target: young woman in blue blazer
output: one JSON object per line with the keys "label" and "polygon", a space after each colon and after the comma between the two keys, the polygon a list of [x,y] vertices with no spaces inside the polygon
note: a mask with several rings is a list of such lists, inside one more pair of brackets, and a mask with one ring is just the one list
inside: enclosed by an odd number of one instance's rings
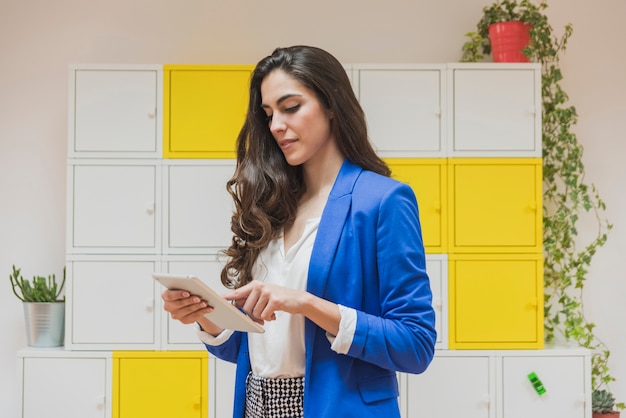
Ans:
{"label": "young woman in blue blazer", "polygon": [[236,206],[232,219],[233,238],[221,279],[232,291],[224,296],[265,327],[265,333],[246,333],[222,329],[205,317],[212,309],[205,301],[184,291],[168,290],[163,293],[165,310],[183,323],[198,323],[200,338],[215,357],[237,363],[234,418],[399,417],[397,372],[422,373],[433,359],[436,336],[430,285],[425,266],[425,257],[416,198],[410,186],[391,179],[387,165],[377,156],[368,139],[365,118],[342,64],[326,51],[314,47],[298,46],[278,49],[258,63],[251,77],[249,108],[237,144],[237,168],[227,186]]}

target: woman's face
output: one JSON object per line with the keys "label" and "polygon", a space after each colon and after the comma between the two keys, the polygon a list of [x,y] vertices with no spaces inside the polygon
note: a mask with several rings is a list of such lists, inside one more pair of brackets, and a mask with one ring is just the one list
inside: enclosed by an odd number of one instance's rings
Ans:
{"label": "woman's face", "polygon": [[283,152],[288,163],[293,166],[304,164],[324,156],[329,151],[336,149],[330,128],[331,112],[322,106],[314,92],[306,87],[282,70],[274,70],[265,77],[261,84],[261,105],[268,118],[268,126],[275,140]]}

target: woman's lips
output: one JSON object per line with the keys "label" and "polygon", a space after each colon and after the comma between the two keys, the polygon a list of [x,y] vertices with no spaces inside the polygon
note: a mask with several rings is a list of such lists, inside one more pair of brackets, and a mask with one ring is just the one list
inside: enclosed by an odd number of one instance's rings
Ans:
{"label": "woman's lips", "polygon": [[284,139],[280,141],[279,142],[279,146],[283,149],[287,148],[292,144],[298,141],[296,140],[298,139]]}

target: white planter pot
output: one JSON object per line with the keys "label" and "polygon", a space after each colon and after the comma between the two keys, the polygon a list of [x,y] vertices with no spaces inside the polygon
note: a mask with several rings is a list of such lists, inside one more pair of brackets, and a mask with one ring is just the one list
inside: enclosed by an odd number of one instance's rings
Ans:
{"label": "white planter pot", "polygon": [[52,302],[48,303],[38,302],[23,302],[25,318],[28,346],[37,347],[54,347],[63,346],[64,340],[65,302]]}

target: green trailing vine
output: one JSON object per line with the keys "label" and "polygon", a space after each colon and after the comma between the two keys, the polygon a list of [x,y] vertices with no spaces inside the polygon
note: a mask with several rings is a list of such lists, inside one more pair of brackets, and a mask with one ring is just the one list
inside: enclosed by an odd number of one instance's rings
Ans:
{"label": "green trailing vine", "polygon": [[[485,7],[475,32],[466,33],[468,39],[462,49],[464,62],[478,62],[491,52],[488,35],[488,26],[492,23],[510,20],[519,20],[532,25],[530,32],[531,43],[522,51],[530,60],[541,64],[542,84],[543,201],[544,290],[544,322],[546,343],[560,336],[592,351],[592,388],[594,392],[606,392],[612,396],[608,390],[608,384],[616,379],[610,374],[608,363],[610,352],[606,346],[594,333],[595,324],[585,318],[583,306],[583,290],[591,261],[597,250],[605,244],[612,226],[604,216],[606,207],[595,186],[585,181],[585,169],[582,161],[583,149],[573,131],[578,119],[575,107],[569,104],[569,98],[561,84],[563,77],[560,67],[560,56],[565,52],[567,43],[573,32],[572,24],[566,25],[562,37],[555,36],[544,11],[548,6],[544,0],[534,3],[528,0],[502,0]],[[594,238],[581,248],[579,244],[577,225],[582,216],[593,216],[596,222],[597,229]],[[626,407],[625,403],[618,403],[614,406],[621,409]]]}

